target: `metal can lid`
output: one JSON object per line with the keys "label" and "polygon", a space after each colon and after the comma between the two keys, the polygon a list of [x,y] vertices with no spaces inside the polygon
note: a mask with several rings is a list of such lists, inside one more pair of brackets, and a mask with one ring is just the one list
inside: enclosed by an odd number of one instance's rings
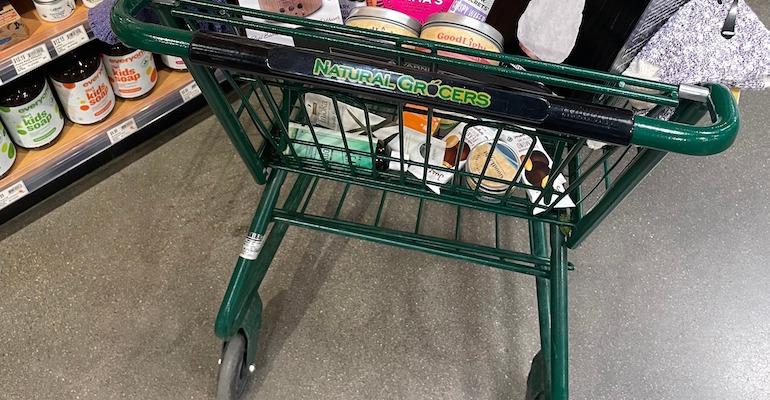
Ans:
{"label": "metal can lid", "polygon": [[504,37],[499,31],[492,26],[484,22],[459,14],[447,12],[433,14],[428,20],[422,28],[426,28],[432,24],[442,23],[446,23],[464,26],[486,36],[498,45],[501,50],[503,47]]}
{"label": "metal can lid", "polygon": [[388,20],[405,26],[419,34],[422,26],[419,20],[400,12],[393,10],[380,7],[374,7],[368,6],[355,8],[351,11],[346,21],[356,18],[375,18]]}
{"label": "metal can lid", "polygon": [[[507,191],[508,187],[514,184],[513,180],[520,166],[519,158],[515,150],[502,140],[498,140],[496,144],[491,141],[480,143],[472,149],[468,157],[465,167],[466,171],[474,175],[467,177],[468,181],[479,185],[488,193],[498,193]],[[484,178],[492,178],[497,180],[493,181]]]}

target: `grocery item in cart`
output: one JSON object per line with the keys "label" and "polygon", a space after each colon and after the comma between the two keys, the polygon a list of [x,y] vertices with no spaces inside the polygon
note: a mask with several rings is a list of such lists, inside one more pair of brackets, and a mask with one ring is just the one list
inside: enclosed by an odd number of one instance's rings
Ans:
{"label": "grocery item in cart", "polygon": [[559,63],[564,62],[570,54],[575,46],[580,28],[583,20],[583,10],[585,6],[585,0],[537,0],[531,2],[519,20],[517,34],[519,45],[523,52],[532,58],[550,62]]}
{"label": "grocery item in cart", "polygon": [[[239,4],[244,7],[255,9],[308,18],[320,21],[342,24],[343,21],[338,0],[253,0],[239,0]],[[294,40],[290,37],[273,33],[251,29],[246,29],[247,36],[250,38],[289,46],[294,46]],[[263,21],[258,18],[248,17],[243,18],[255,21]],[[291,25],[277,24],[283,26],[289,26]]]}
{"label": "grocery item in cart", "polygon": [[115,96],[99,54],[89,48],[80,48],[68,53],[51,64],[49,69],[54,87],[68,118],[77,124],[90,124],[98,122],[106,118],[111,112],[115,105]]}
{"label": "grocery item in cart", "polygon": [[5,131],[1,123],[0,126],[0,177],[2,177],[10,170],[14,163],[16,158],[16,153],[14,145],[10,138]]}
{"label": "grocery item in cart", "polygon": [[[309,126],[290,122],[288,134],[292,142],[283,153],[287,155],[295,155],[303,159],[321,160],[322,162],[368,169],[376,168],[378,170],[397,169],[399,163],[388,162],[378,156],[384,156],[389,152],[382,141],[364,136],[346,135],[344,141],[341,132],[317,127],[310,128]],[[375,154],[373,163],[372,146],[374,147]]]}
{"label": "grocery item in cart", "polygon": [[413,17],[422,23],[425,23],[431,15],[448,11],[451,4],[451,0],[422,0],[418,1],[412,0],[384,0],[382,6],[389,9],[395,10]]}
{"label": "grocery item in cart", "polygon": [[386,32],[411,37],[419,37],[421,26],[420,22],[414,18],[400,12],[384,8],[374,7],[364,7],[354,9],[345,21],[345,25],[369,29],[377,31]]}
{"label": "grocery item in cart", "polygon": [[102,48],[102,59],[115,95],[122,98],[137,98],[145,95],[153,89],[158,79],[158,74],[152,53],[139,49],[133,49],[118,43],[113,45],[104,44]]}
{"label": "grocery item in cart", "polygon": [[50,87],[44,76],[37,72],[32,72],[0,88],[0,118],[8,129],[8,133],[20,147],[29,148],[39,148],[50,144],[57,139],[64,126],[64,119]]}
{"label": "grocery item in cart", "polygon": [[33,0],[34,5],[39,16],[42,20],[50,22],[57,22],[66,19],[74,13],[76,5],[75,0]]}
{"label": "grocery item in cart", "polygon": [[[537,137],[533,143],[532,137],[524,133],[502,130],[497,143],[504,143],[506,147],[513,149],[517,156],[518,164],[523,166],[524,170],[519,175],[519,180],[525,184],[536,187],[546,188],[553,178],[553,199],[540,198],[542,191],[530,188],[526,189],[527,197],[533,202],[538,201],[538,207],[534,208],[533,213],[538,214],[544,211],[564,190],[568,180],[560,173],[554,179],[552,175],[553,161]],[[498,132],[496,128],[476,125],[468,128],[465,140],[473,149],[482,144],[493,141]],[[570,208],[576,206],[568,195],[562,198],[554,207],[558,208]],[[490,192],[502,193],[496,192],[500,189],[498,185],[492,185]],[[531,147],[532,153],[528,154]]]}
{"label": "grocery item in cart", "polygon": [[[515,177],[520,165],[518,155],[504,132],[496,143],[493,139],[476,144],[470,152],[466,166],[466,171],[474,176],[466,176],[466,181],[469,187],[493,195],[503,195],[508,191]],[[499,200],[485,196],[484,198],[495,202]],[[491,178],[496,180],[482,179],[484,178]]]}
{"label": "grocery item in cart", "polygon": [[466,16],[484,22],[489,14],[495,0],[454,0],[449,10],[449,12]]}
{"label": "grocery item in cart", "polygon": [[340,131],[340,120],[346,133],[354,133],[359,134],[367,132],[367,113],[368,117],[369,126],[377,125],[383,122],[385,118],[357,107],[338,101],[335,110],[334,100],[326,96],[314,93],[306,93],[304,96],[304,101],[310,124],[330,129],[336,131]]}
{"label": "grocery item in cart", "polygon": [[[432,15],[422,28],[420,38],[481,50],[499,53],[503,52],[503,36],[492,26],[472,18],[452,13],[441,13]],[[480,63],[497,65],[499,62],[480,57],[464,55],[445,51],[438,51],[440,55],[473,61]]]}
{"label": "grocery item in cart", "polygon": [[367,5],[365,0],[339,0],[340,5],[340,9],[343,20],[346,20],[353,11],[358,8],[366,7]]}

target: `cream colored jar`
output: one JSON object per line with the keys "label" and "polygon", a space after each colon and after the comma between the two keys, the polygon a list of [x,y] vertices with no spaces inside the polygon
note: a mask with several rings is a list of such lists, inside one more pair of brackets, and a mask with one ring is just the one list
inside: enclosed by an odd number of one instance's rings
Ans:
{"label": "cream colored jar", "polygon": [[353,9],[345,22],[346,26],[351,26],[416,38],[419,37],[421,25],[418,20],[400,12],[388,9],[376,7],[361,7]]}
{"label": "cream colored jar", "polygon": [[[432,15],[422,28],[420,38],[450,44],[481,50],[499,53],[503,52],[503,35],[490,25],[466,16],[452,13],[439,13]],[[487,64],[497,65],[498,61],[455,53],[443,51],[439,51],[439,55]]]}

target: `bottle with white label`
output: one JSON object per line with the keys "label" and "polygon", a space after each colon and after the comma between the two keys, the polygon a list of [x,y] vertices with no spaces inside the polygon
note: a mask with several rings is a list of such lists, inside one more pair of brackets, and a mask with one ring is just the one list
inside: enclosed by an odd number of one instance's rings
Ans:
{"label": "bottle with white label", "polygon": [[74,13],[76,5],[74,0],[33,0],[34,5],[38,14],[42,20],[50,22],[57,22],[66,19]]}
{"label": "bottle with white label", "polygon": [[115,95],[122,98],[136,98],[148,94],[154,87],[158,79],[158,74],[152,53],[139,49],[129,48],[119,43],[111,45],[105,43],[102,47],[102,58]]}
{"label": "bottle with white label", "polygon": [[175,70],[186,70],[187,67],[183,59],[179,57],[160,54],[160,58],[163,64],[168,67]]}
{"label": "bottle with white label", "polygon": [[82,0],[83,4],[88,8],[93,8],[102,2],[102,0]]}
{"label": "bottle with white label", "polygon": [[115,96],[99,54],[88,48],[79,48],[61,57],[51,64],[50,71],[52,83],[68,118],[77,124],[91,124],[101,121],[107,117],[115,107]]}
{"label": "bottle with white label", "polygon": [[32,72],[8,85],[1,88],[0,93],[0,118],[8,129],[8,133],[15,143],[21,147],[28,148],[39,148],[52,143],[57,139],[64,126],[64,119],[46,79],[40,73]]}
{"label": "bottle with white label", "polygon": [[0,126],[0,179],[10,170],[14,163],[16,158],[16,153],[14,145],[9,137],[6,133],[1,123]]}

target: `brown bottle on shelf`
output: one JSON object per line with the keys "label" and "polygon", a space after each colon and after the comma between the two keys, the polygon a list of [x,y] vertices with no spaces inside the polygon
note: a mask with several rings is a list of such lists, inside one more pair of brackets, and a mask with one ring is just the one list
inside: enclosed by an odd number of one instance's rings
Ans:
{"label": "brown bottle on shelf", "polygon": [[101,50],[101,57],[107,72],[108,77],[116,96],[123,98],[132,99],[144,96],[151,92],[158,80],[158,73],[152,53],[139,49],[130,48],[120,43],[112,44],[102,43]]}
{"label": "brown bottle on shelf", "polygon": [[65,113],[70,120],[79,124],[92,124],[104,120],[113,111],[115,104],[115,96],[100,56],[91,46],[84,46],[68,53],[51,63],[48,67],[52,83]]}

